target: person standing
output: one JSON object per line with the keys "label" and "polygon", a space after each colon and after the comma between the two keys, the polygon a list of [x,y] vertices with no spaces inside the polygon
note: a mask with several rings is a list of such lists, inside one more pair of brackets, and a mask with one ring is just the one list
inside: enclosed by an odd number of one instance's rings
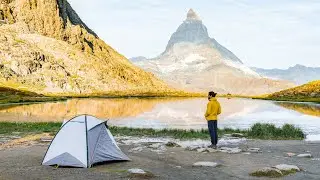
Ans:
{"label": "person standing", "polygon": [[218,129],[217,127],[218,115],[221,114],[221,108],[220,103],[217,101],[216,96],[218,94],[212,91],[208,93],[208,99],[209,101],[207,105],[207,109],[205,115],[205,117],[208,122],[208,126],[209,132],[211,139],[211,145],[208,147],[216,149],[217,148],[218,138]]}

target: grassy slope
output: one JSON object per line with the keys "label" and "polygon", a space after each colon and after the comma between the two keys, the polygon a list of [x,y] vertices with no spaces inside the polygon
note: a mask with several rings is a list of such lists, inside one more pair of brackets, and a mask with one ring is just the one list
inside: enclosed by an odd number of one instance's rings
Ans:
{"label": "grassy slope", "polygon": [[277,100],[284,101],[292,101],[311,102],[315,102],[320,103],[320,80],[316,81],[314,81],[297,87],[285,90],[269,95],[270,96],[263,97],[263,99]]}
{"label": "grassy slope", "polygon": [[15,103],[32,102],[36,102],[53,101],[62,100],[66,99],[62,97],[53,97],[43,96],[43,95],[30,92],[22,90],[18,90],[6,87],[4,87],[0,86],[0,104],[11,103]]}
{"label": "grassy slope", "polygon": [[[300,128],[296,128],[292,125],[285,125],[281,128],[277,128],[273,125],[269,124],[254,124],[250,129],[246,130],[222,129],[219,130],[219,135],[235,133],[243,133],[246,137],[256,139],[264,139],[283,140],[296,139],[300,140],[304,138],[304,134]],[[111,125],[110,129],[113,134],[114,135],[139,136],[160,137],[171,137],[179,139],[191,139],[195,138],[204,139],[209,139],[209,135],[208,130],[195,131],[170,129],[159,130],[149,129],[141,129],[121,127],[112,127]],[[0,122],[0,134],[9,134],[13,132],[32,133],[41,133],[45,132],[52,133],[56,133],[59,129],[61,127],[61,123],[55,123],[51,122],[45,123],[20,123],[4,122]]]}

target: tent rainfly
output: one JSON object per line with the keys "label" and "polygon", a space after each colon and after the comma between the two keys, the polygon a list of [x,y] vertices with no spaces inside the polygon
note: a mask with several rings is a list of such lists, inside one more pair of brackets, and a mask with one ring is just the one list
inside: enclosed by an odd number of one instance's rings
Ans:
{"label": "tent rainfly", "polygon": [[96,163],[108,161],[123,161],[130,160],[120,149],[117,145],[105,122],[98,119],[92,116],[86,115],[81,115],[74,118],[64,123],[52,141],[45,155],[43,160],[42,165],[54,165],[89,168]]}

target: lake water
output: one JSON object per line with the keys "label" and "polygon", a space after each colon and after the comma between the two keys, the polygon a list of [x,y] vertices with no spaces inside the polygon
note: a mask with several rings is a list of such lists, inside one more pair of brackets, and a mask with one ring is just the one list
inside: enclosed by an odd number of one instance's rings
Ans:
{"label": "lake water", "polygon": [[[98,98],[94,99],[73,99],[63,102],[51,102],[38,104],[18,105],[0,105],[0,121],[23,122],[47,122],[51,121],[58,122],[69,119],[80,114],[89,114],[105,120],[109,119],[108,124],[113,125],[120,126],[161,129],[162,128],[196,129],[207,128],[207,123],[203,116],[206,107],[207,99],[203,98],[192,98],[187,99],[177,98],[151,98],[140,99],[136,98],[124,99],[109,99]],[[277,126],[281,126],[286,123],[293,124],[302,128],[304,132],[308,135],[308,140],[320,140],[320,104],[306,103],[276,102],[235,98],[231,99],[223,98],[219,98],[222,108],[222,113],[219,119],[219,128],[225,127],[245,129],[256,123],[272,123]]]}

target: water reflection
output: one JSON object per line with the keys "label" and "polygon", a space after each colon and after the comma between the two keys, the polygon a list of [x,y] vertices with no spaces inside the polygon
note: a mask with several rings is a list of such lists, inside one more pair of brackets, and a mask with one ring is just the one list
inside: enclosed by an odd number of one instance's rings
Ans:
{"label": "water reflection", "polygon": [[156,104],[166,102],[174,101],[177,99],[151,99],[140,99],[136,98],[124,99],[103,99],[98,98],[94,99],[73,99],[63,102],[53,102],[36,104],[22,105],[5,105],[0,106],[0,121],[6,121],[29,122],[49,122],[47,121],[60,122],[65,119],[69,119],[77,115],[82,114],[90,114],[102,119],[116,118],[129,117],[133,117],[144,112],[152,110]]}
{"label": "water reflection", "polygon": [[283,102],[276,102],[274,103],[282,107],[299,112],[305,114],[309,115],[314,116],[320,117],[320,104],[308,103],[301,103]]}

